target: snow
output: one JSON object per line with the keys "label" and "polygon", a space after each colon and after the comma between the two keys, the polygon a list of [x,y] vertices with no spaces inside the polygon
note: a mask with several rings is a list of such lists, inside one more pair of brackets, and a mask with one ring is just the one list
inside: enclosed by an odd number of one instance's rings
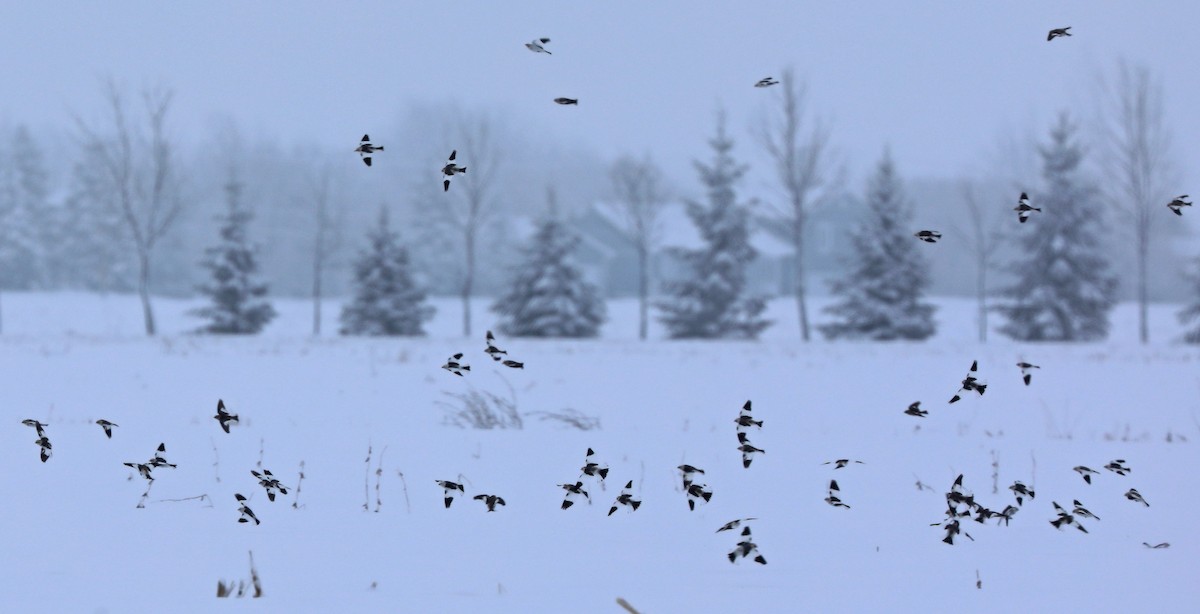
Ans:
{"label": "snow", "polygon": [[[1200,429],[1198,349],[1175,343],[1174,305],[1154,305],[1151,346],[1137,345],[1133,305],[1117,306],[1110,341],[1092,345],[975,343],[972,301],[939,299],[939,335],[925,344],[799,343],[791,300],[773,301],[768,315],[778,321],[759,342],[636,342],[636,301],[615,302],[601,338],[593,341],[497,340],[526,370],[507,369],[483,355],[483,330],[493,322],[486,298],[476,301],[478,338],[462,340],[455,300],[436,299],[439,312],[424,339],[308,338],[309,304],[277,300],[280,317],[258,338],[212,338],[179,334],[196,326],[185,314],[196,301],[155,300],[165,338],[142,339],[136,297],[22,294],[3,296],[5,336],[0,338],[0,436],[5,566],[0,583],[0,610],[93,612],[212,611],[216,606],[303,612],[362,611],[619,612],[617,596],[644,612],[874,612],[965,608],[975,611],[1182,611],[1194,606],[1200,534],[1192,527]],[[602,430],[579,432],[527,417],[524,430],[472,431],[445,426],[438,402],[473,387],[506,396],[511,383],[522,412],[575,409],[600,418]],[[943,494],[958,473],[980,502],[996,510],[1013,501],[1005,486],[1019,479],[1038,492],[1006,527],[963,523],[976,541],[942,544]],[[560,483],[575,481],[588,446],[611,470],[605,490],[587,484],[593,500],[562,511]],[[266,595],[255,604],[214,603],[216,581],[249,577],[247,551],[252,551]],[[746,398],[765,427],[750,437],[765,453],[743,470],[733,422]],[[705,469],[713,500],[689,513],[675,467],[683,461]],[[766,567],[725,557],[741,537],[715,528],[748,515]],[[161,441],[178,469],[159,469],[146,506],[135,508],[145,483],[121,462],[147,460]],[[1091,534],[1052,529],[1052,500],[1068,507],[1077,498],[1103,520],[1083,521]],[[988,393],[947,405],[971,361],[977,359]],[[261,447],[263,464],[291,489],[272,504],[253,478]],[[55,456],[42,465],[26,417],[46,421]],[[462,475],[468,495],[444,510],[435,481]],[[226,436],[212,418],[218,396],[243,420]],[[643,506],[604,516],[627,479]],[[459,379],[437,368],[457,351],[465,351],[473,372]],[[234,492],[245,494],[262,525],[238,524]],[[509,504],[491,515],[470,495],[498,493]],[[833,477],[850,509],[834,509],[822,501]],[[1014,363],[1021,358],[1042,366],[1026,388]],[[1070,469],[1079,463],[1101,470],[1089,487]],[[1133,469],[1125,478],[1099,468],[1120,457]],[[374,470],[382,453],[381,509],[375,514]],[[931,415],[923,420],[901,413],[918,398]],[[119,424],[109,441],[92,421],[103,417]],[[291,508],[300,461],[306,463],[298,509]],[[839,457],[865,461],[837,471],[820,463]],[[1149,509],[1121,497],[1132,486],[1147,498]],[[992,494],[993,450],[998,459],[1000,493]],[[332,300],[325,310],[330,330],[338,311]],[[1170,542],[1170,549],[1148,550],[1141,542]],[[212,501],[164,502],[204,494]],[[937,492],[917,490],[918,478]]]}

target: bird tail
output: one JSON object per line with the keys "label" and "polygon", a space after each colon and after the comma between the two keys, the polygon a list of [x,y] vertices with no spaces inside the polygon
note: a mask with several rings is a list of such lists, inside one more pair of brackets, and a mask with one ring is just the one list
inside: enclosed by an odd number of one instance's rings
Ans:
{"label": "bird tail", "polygon": [[462,371],[463,370],[465,371],[469,371],[471,370],[469,365],[465,365],[460,367]]}
{"label": "bird tail", "polygon": [[636,511],[640,506],[641,505],[641,501],[631,500],[630,503],[631,507]]}
{"label": "bird tail", "polygon": [[465,167],[460,167],[457,172],[464,174],[467,172],[467,168]]}
{"label": "bird tail", "polygon": [[702,496],[705,501],[705,502],[709,502],[711,498],[712,494],[711,492],[706,492],[702,494]]}

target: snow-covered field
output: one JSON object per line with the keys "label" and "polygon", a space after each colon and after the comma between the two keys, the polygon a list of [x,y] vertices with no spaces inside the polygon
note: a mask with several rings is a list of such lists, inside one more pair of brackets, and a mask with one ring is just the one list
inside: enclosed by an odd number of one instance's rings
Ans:
{"label": "snow-covered field", "polygon": [[[614,600],[622,596],[641,612],[1024,611],[1189,611],[1197,604],[1200,534],[1194,529],[1200,437],[1200,350],[1177,344],[1172,305],[1153,310],[1155,345],[1136,345],[1130,306],[1118,308],[1111,342],[1073,346],[975,343],[970,301],[941,301],[942,332],[926,344],[797,343],[790,302],[772,305],[780,322],[760,343],[637,342],[633,303],[616,303],[603,339],[588,342],[500,340],[525,371],[507,370],[484,357],[482,339],[461,340],[455,302],[445,300],[426,340],[307,338],[310,314],[304,302],[276,304],[283,316],[261,338],[225,339],[180,335],[196,324],[182,315],[194,303],[158,300],[164,338],[141,338],[139,311],[131,297],[6,295],[0,351],[0,438],[4,573],[0,575],[0,612],[206,612],[227,608],[296,612],[622,612]],[[522,431],[464,431],[443,424],[445,393],[479,389],[507,396],[511,384],[521,412],[575,409],[600,419],[601,430],[583,432],[529,417]],[[1019,479],[1038,491],[1008,526],[964,524],[976,541],[942,544],[943,493],[959,473],[981,503],[997,510],[1014,501],[1006,486]],[[576,480],[588,446],[612,468],[606,488],[591,487],[592,503],[561,510],[561,483]],[[767,453],[743,470],[732,421],[747,398],[766,425],[750,438]],[[726,560],[739,536],[715,528],[743,516],[755,516],[754,537],[769,565]],[[713,501],[689,513],[675,467],[684,461],[705,469]],[[216,581],[249,577],[247,553],[252,550],[265,593],[263,599],[216,600]],[[458,500],[447,510],[434,480],[463,477],[468,494],[499,493],[509,505],[490,515],[478,501]],[[146,483],[120,463],[147,460],[161,441],[178,469],[160,469],[144,508],[136,508]],[[1077,498],[1102,520],[1084,521],[1090,534],[1051,528],[1052,500],[1069,507]],[[293,489],[305,463],[297,510],[294,491],[270,504],[249,471],[257,467],[261,463]],[[989,386],[986,395],[946,404],[974,358]],[[55,456],[41,464],[26,417],[46,422]],[[636,512],[605,513],[627,479],[645,504]],[[474,370],[461,380],[437,368],[454,352],[465,351]],[[227,436],[211,418],[218,397],[243,419]],[[237,492],[247,495],[262,525],[237,524]],[[848,511],[823,503],[829,478],[838,479]],[[1026,388],[1013,364],[1020,358],[1043,366]],[[1071,469],[1080,463],[1102,470],[1089,487]],[[1124,458],[1133,472],[1124,478],[1099,467]],[[822,461],[853,457],[866,463],[834,471]],[[109,441],[92,421],[99,417],[120,424]],[[923,420],[901,413],[915,399],[931,414]],[[1146,496],[1148,509],[1121,496],[1131,486]],[[482,332],[491,315],[479,309],[476,328]],[[333,331],[337,312],[330,303],[326,331]],[[375,471],[383,461],[377,514]]]}

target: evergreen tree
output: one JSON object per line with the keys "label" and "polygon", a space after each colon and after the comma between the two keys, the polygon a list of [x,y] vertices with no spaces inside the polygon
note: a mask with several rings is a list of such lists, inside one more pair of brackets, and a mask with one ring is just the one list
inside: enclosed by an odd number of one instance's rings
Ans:
{"label": "evergreen tree", "polygon": [[433,317],[435,309],[426,304],[426,293],[416,282],[407,249],[401,244],[398,234],[391,230],[386,208],[381,208],[378,225],[368,233],[369,246],[361,252],[354,265],[354,277],[355,295],[351,303],[345,306],[340,316],[341,325],[340,334],[347,335],[388,336],[424,336],[423,323]]}
{"label": "evergreen tree", "polygon": [[1096,189],[1082,176],[1079,167],[1085,153],[1075,139],[1075,128],[1063,113],[1051,131],[1049,144],[1038,148],[1043,164],[1044,189],[1033,204],[1041,208],[1020,230],[1020,256],[1011,266],[1016,282],[1001,293],[1009,300],[995,308],[1007,321],[998,331],[1019,341],[1086,341],[1104,339],[1109,329],[1108,315],[1115,302],[1116,278],[1110,272],[1100,235],[1104,230]]}
{"label": "evergreen tree", "polygon": [[910,233],[911,210],[889,152],[885,153],[868,184],[865,217],[850,237],[853,254],[847,278],[833,282],[830,289],[842,300],[824,309],[840,320],[818,328],[826,338],[884,341],[899,340],[923,340],[933,335],[936,328],[933,318],[934,306],[921,301],[930,280],[928,263],[918,250],[922,245]]}
{"label": "evergreen tree", "polygon": [[669,251],[682,261],[687,270],[687,277],[663,284],[668,297],[659,303],[660,320],[667,327],[669,338],[726,338],[753,339],[772,322],[760,317],[766,306],[763,297],[745,297],[746,267],[758,254],[749,244],[748,207],[737,202],[735,185],[746,172],[746,167],[735,162],[730,153],[734,144],[726,133],[724,115],[718,117],[717,133],[709,142],[714,154],[712,164],[693,162],[707,191],[707,204],[687,201],[687,213],[697,227],[705,245],[698,249],[673,248]]}
{"label": "evergreen tree", "polygon": [[264,298],[268,290],[267,284],[258,279],[257,247],[249,243],[246,230],[253,214],[241,204],[242,185],[232,178],[225,186],[228,210],[224,216],[217,218],[222,222],[220,230],[221,244],[206,249],[206,256],[201,265],[211,273],[212,282],[198,287],[199,291],[211,298],[211,305],[192,311],[193,314],[209,321],[199,332],[218,334],[256,334],[276,316],[276,311]]}
{"label": "evergreen tree", "polygon": [[508,293],[496,300],[490,309],[500,315],[499,330],[508,336],[519,337],[563,337],[574,338],[595,337],[606,318],[606,306],[596,287],[584,279],[581,272],[570,258],[578,239],[557,217],[553,210],[539,222],[531,244],[523,249],[523,256],[510,281]]}
{"label": "evergreen tree", "polygon": [[1178,313],[1178,317],[1181,324],[1186,325],[1193,324],[1193,328],[1185,333],[1184,342],[1191,344],[1200,344],[1200,257],[1195,261],[1193,274],[1188,275],[1188,282],[1193,286],[1194,301]]}
{"label": "evergreen tree", "polygon": [[30,289],[42,285],[45,243],[42,234],[47,226],[45,216],[48,193],[48,180],[41,151],[35,144],[26,127],[18,126],[0,147],[0,289]]}

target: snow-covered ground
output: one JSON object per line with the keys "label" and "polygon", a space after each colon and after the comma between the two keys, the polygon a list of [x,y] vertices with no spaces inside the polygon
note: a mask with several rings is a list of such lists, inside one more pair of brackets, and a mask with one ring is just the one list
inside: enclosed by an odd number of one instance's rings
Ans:
{"label": "snow-covered ground", "polygon": [[[484,357],[482,339],[459,339],[457,303],[445,300],[426,340],[308,338],[308,304],[279,302],[282,315],[262,337],[230,339],[180,335],[196,324],[182,315],[192,302],[157,300],[164,338],[144,339],[135,299],[84,295],[6,295],[0,351],[0,436],[4,574],[0,574],[0,612],[205,612],[228,608],[297,612],[620,612],[617,596],[644,612],[865,612],[961,609],[986,612],[1187,611],[1197,604],[1200,534],[1194,529],[1200,437],[1200,351],[1175,343],[1174,306],[1155,308],[1152,346],[1134,344],[1133,308],[1118,308],[1111,342],[1071,346],[975,342],[970,301],[941,301],[939,337],[925,344],[797,343],[791,303],[771,306],[780,323],[760,343],[637,342],[633,303],[615,303],[603,339],[588,342],[500,340],[526,370],[507,370]],[[443,424],[445,394],[476,389],[508,396],[511,385],[521,412],[575,410],[600,418],[601,430],[583,432],[527,417],[524,430],[463,431]],[[1038,492],[1007,526],[964,524],[976,541],[942,544],[943,493],[959,473],[981,503],[998,510],[1013,500],[1006,486],[1020,479]],[[612,468],[606,488],[590,487],[593,503],[560,510],[561,483],[576,480],[587,446]],[[743,470],[732,421],[747,398],[766,425],[750,438],[767,453]],[[768,566],[726,559],[739,536],[715,528],[743,516],[755,516],[754,535]],[[247,551],[252,551],[266,593],[262,600],[215,600],[216,581],[248,577]],[[683,461],[704,468],[713,501],[689,513],[674,467]],[[468,496],[484,492],[502,495],[509,505],[489,515],[481,502],[465,499],[444,510],[435,480],[462,476]],[[178,469],[160,469],[144,508],[136,508],[146,483],[120,463],[147,460],[161,441]],[[301,461],[306,474],[294,509],[295,492],[270,504],[249,473],[261,463],[294,489]],[[1051,500],[1068,506],[1076,498],[1102,519],[1084,522],[1090,533],[1054,530]],[[974,358],[988,394],[947,405]],[[46,421],[55,456],[41,464],[26,417]],[[636,512],[605,513],[627,479],[645,504]],[[218,396],[243,420],[227,436],[211,418]],[[437,368],[454,352],[465,351],[474,370],[461,380]],[[246,494],[262,525],[237,524],[236,492]],[[838,479],[848,511],[823,503],[829,478]],[[1020,358],[1043,366],[1025,388],[1013,363]],[[1081,463],[1102,471],[1089,487],[1071,469]],[[1124,458],[1133,472],[1124,478],[1099,467]],[[120,424],[109,441],[92,421],[104,417]],[[853,457],[866,463],[834,471],[822,461]],[[924,420],[901,413],[915,399],[931,412]],[[1136,487],[1152,506],[1146,509],[1121,495]],[[375,471],[381,460],[380,509],[375,510]],[[480,308],[476,328],[482,332],[492,318]],[[333,331],[337,311],[330,303],[326,330]]]}

